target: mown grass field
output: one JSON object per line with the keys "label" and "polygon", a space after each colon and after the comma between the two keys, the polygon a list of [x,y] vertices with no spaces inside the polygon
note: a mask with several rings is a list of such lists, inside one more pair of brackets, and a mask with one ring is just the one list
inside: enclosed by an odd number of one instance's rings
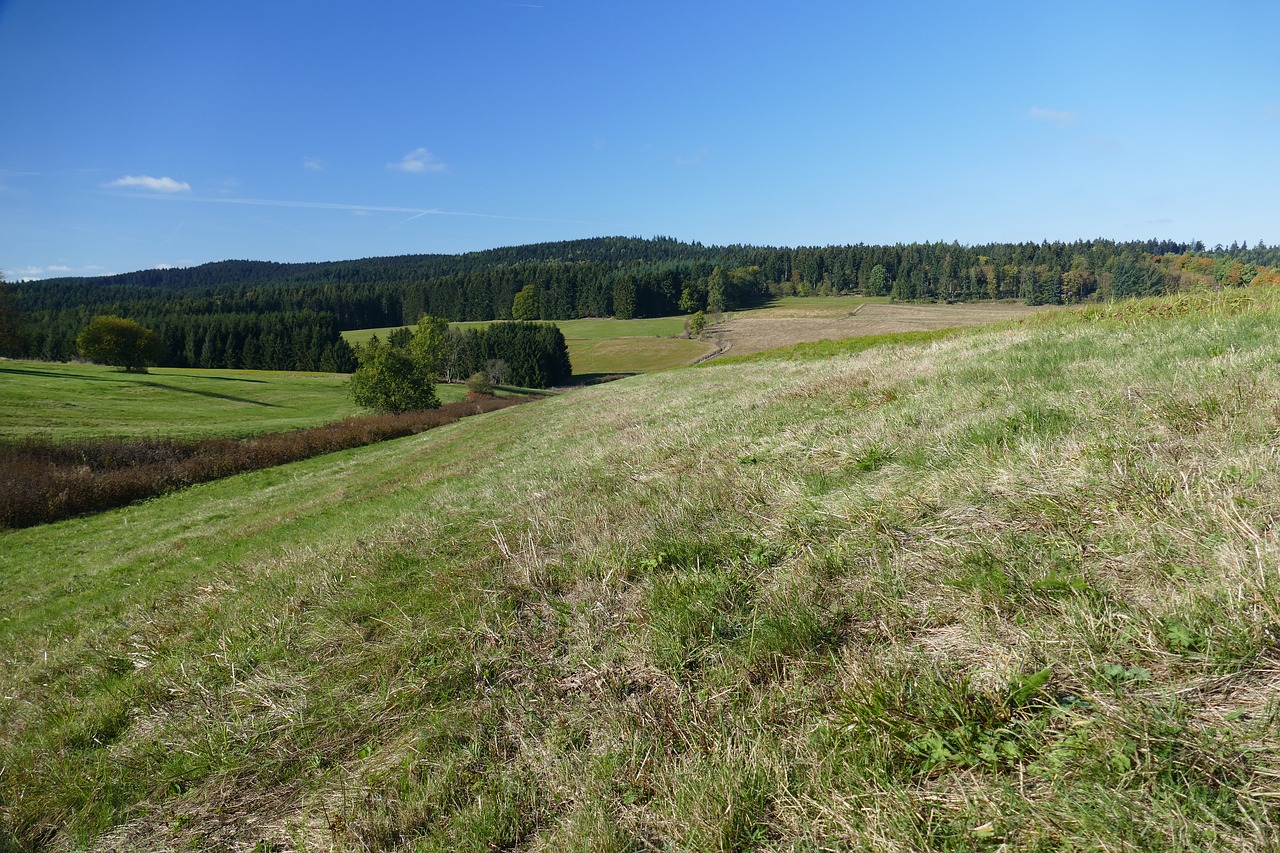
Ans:
{"label": "mown grass field", "polygon": [[0,849],[525,850],[1274,850],[1280,837],[1280,553],[1275,526],[1280,514],[1280,296],[1238,291],[1037,316],[1012,328],[882,340],[842,352],[818,344],[778,357],[651,374],[472,419],[418,436],[212,483],[120,511],[0,537]]}
{"label": "mown grass field", "polygon": [[[709,343],[678,338],[684,333],[684,316],[622,320],[607,318],[590,318],[552,322],[560,328],[566,339],[574,374],[580,376],[639,373],[688,365],[715,350]],[[367,342],[375,333],[382,340],[397,327],[343,332],[344,338],[351,344]],[[477,328],[487,326],[489,322],[451,323],[454,328]]]}
{"label": "mown grass field", "polygon": [[[58,441],[103,437],[167,437],[176,438],[237,437],[315,426],[360,413],[346,392],[346,375],[309,373],[152,368],[148,374],[132,374],[101,365],[0,360],[0,438],[40,437]],[[437,394],[443,403],[465,399],[465,386],[438,385]]]}
{"label": "mown grass field", "polygon": [[1025,318],[1045,309],[1016,303],[982,302],[966,304],[916,303],[894,303],[886,297],[788,297],[774,300],[761,308],[727,314],[723,322],[712,325],[707,334],[727,355],[736,355],[767,351],[803,342],[832,341],[911,332],[928,333],[943,329],[986,325]]}
{"label": "mown grass field", "polygon": [[756,318],[766,318],[843,317],[858,310],[861,306],[869,304],[891,304],[892,300],[886,296],[875,297],[846,295],[847,296],[794,296],[773,298],[762,306],[732,313],[738,316]]}

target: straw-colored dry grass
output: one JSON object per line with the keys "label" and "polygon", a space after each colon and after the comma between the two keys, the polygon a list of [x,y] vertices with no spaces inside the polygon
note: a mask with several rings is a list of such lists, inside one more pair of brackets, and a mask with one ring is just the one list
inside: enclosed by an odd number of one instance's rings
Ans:
{"label": "straw-colored dry grass", "polygon": [[4,535],[0,564],[7,620],[0,623],[0,848],[303,850],[714,850],[781,849],[1274,850],[1280,835],[1280,761],[1275,698],[1280,687],[1280,457],[1280,312],[1265,293],[1244,305],[1211,295],[1173,311],[1138,306],[821,358],[756,361],[628,379],[372,448],[212,484],[121,513]]}
{"label": "straw-colored dry grass", "polygon": [[938,304],[895,303],[859,300],[853,297],[821,299],[790,299],[777,306],[727,315],[724,321],[709,327],[706,337],[714,341],[729,355],[744,355],[800,343],[983,325],[1023,318],[1046,309],[1015,303],[990,302],[958,305]]}

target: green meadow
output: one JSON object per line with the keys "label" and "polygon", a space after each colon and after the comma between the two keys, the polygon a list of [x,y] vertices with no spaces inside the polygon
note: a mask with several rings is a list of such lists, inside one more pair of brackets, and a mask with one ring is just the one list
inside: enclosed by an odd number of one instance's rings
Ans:
{"label": "green meadow", "polygon": [[813,345],[745,360],[641,375],[474,418],[412,437],[233,477],[105,514],[0,535],[0,850],[1035,850],[1274,850],[1280,840],[1280,461],[1280,295],[1241,290],[1055,312],[997,328],[883,337],[864,345]]}
{"label": "green meadow", "polygon": [[[714,347],[704,342],[690,340],[679,337],[684,334],[684,316],[622,320],[610,318],[593,318],[553,321],[565,336],[574,373],[578,376],[641,373],[687,365],[714,351]],[[344,331],[343,336],[351,344],[364,343],[376,334],[382,340],[397,327]],[[480,328],[490,325],[490,321],[452,323],[453,329]]]}
{"label": "green meadow", "polygon": [[[134,374],[99,365],[0,360],[0,438],[40,437],[59,441],[99,437],[236,437],[315,426],[360,413],[348,397],[345,375],[310,373],[154,368],[147,374]],[[438,385],[437,394],[445,403],[465,399],[465,386]]]}

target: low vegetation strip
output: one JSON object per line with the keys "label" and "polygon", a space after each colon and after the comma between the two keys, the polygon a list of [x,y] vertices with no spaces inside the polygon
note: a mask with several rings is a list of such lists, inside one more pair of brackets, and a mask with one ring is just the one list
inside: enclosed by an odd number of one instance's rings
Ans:
{"label": "low vegetation strip", "polygon": [[190,485],[422,432],[468,416],[496,410],[534,399],[530,397],[497,397],[447,404],[438,408],[391,415],[352,417],[319,427],[264,435],[244,440],[224,439],[186,440],[161,439],[95,440],[56,443],[34,439],[0,442],[0,527],[26,527],[113,508]]}

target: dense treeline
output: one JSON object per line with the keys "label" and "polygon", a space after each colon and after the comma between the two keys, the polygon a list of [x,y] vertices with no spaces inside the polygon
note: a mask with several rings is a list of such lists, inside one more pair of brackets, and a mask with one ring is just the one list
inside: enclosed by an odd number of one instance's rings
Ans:
{"label": "dense treeline", "polygon": [[493,383],[526,388],[546,388],[570,382],[572,375],[567,343],[561,330],[553,323],[516,321],[495,323],[482,328],[449,329],[443,319],[426,316],[415,330],[403,327],[392,331],[384,343],[375,337],[365,346],[357,347],[356,354],[362,365],[370,362],[388,348],[403,350],[408,358],[423,365],[423,372],[450,382],[460,382],[477,373],[485,373]]}
{"label": "dense treeline", "polygon": [[531,285],[535,318],[549,320],[593,316],[625,318],[723,310],[750,305],[770,296],[859,292],[908,300],[1016,299],[1039,304],[1157,294],[1177,290],[1191,279],[1229,285],[1248,282],[1264,267],[1280,264],[1280,249],[1248,244],[1207,250],[1202,244],[1159,240],[1123,242],[1100,240],[963,246],[955,242],[785,248],[736,245],[716,247],[661,238],[606,238],[530,245],[457,255],[422,255],[307,264],[227,261],[187,269],[142,271],[117,276],[20,283],[14,289],[31,328],[20,354],[55,360],[73,355],[75,334],[96,314],[127,316],[158,332],[164,344],[163,365],[335,370],[352,369],[351,354],[339,337],[339,330],[412,324],[424,313],[459,321],[510,319],[516,295]]}
{"label": "dense treeline", "polygon": [[504,384],[525,388],[545,388],[567,383],[572,375],[567,345],[562,332],[552,323],[516,322],[497,323],[482,329],[473,328],[450,332],[442,366],[442,374],[456,380],[481,372],[495,374],[495,365],[501,365],[500,373]]}

